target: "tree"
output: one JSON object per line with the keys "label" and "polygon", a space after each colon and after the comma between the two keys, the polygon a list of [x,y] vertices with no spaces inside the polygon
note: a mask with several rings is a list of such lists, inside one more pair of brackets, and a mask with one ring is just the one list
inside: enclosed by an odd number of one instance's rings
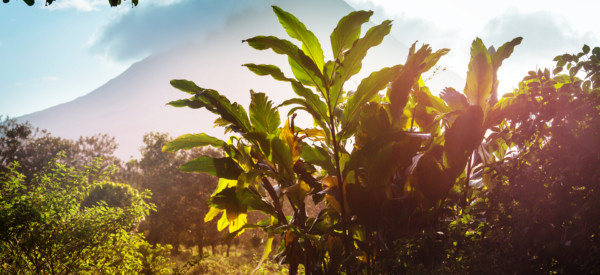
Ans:
{"label": "tree", "polygon": [[46,130],[41,130],[32,126],[27,122],[22,123],[18,122],[14,119],[0,118],[0,172],[7,172],[9,165],[13,162],[19,162],[20,166],[18,171],[24,174],[26,179],[32,179],[34,174],[41,171],[44,166],[50,161],[55,158],[57,153],[64,152],[65,156],[63,160],[67,165],[82,169],[96,158],[101,158],[103,161],[102,168],[106,168],[112,165],[119,165],[120,162],[113,154],[117,146],[114,138],[107,135],[98,135],[87,137],[81,137],[76,140],[71,140],[53,136]]}
{"label": "tree", "polygon": [[[411,47],[405,64],[384,68],[363,79],[353,93],[344,89],[345,82],[360,71],[362,60],[370,48],[379,44],[390,31],[391,21],[385,21],[369,29],[364,36],[360,37],[362,24],[368,21],[373,12],[361,11],[353,12],[341,19],[331,35],[333,60],[325,61],[319,41],[296,17],[274,6],[273,10],[289,36],[301,42],[301,48],[289,41],[271,36],[259,36],[243,41],[259,51],[268,49],[287,56],[294,78],[288,78],[277,66],[261,64],[244,64],[250,71],[289,83],[298,97],[284,101],[280,106],[292,106],[285,123],[281,123],[279,111],[264,93],[251,92],[251,103],[247,110],[213,90],[202,88],[187,80],[173,80],[170,84],[193,97],[168,103],[176,107],[204,108],[219,116],[214,123],[235,134],[226,141],[203,134],[182,135],[162,148],[165,152],[211,145],[222,149],[226,157],[201,156],[181,166],[182,171],[203,172],[219,177],[219,183],[209,201],[211,208],[204,220],[211,220],[219,216],[218,229],[229,228],[229,238],[239,235],[247,229],[259,228],[270,234],[263,258],[269,256],[274,235],[282,236],[277,259],[290,265],[290,274],[295,274],[300,263],[308,274],[351,273],[392,273],[407,272],[405,264],[390,256],[390,249],[399,245],[402,253],[410,251],[403,248],[404,243],[424,242],[418,248],[436,253],[418,264],[430,264],[445,256],[444,251],[435,251],[437,240],[429,238],[467,210],[475,195],[471,186],[471,173],[477,162],[472,156],[483,140],[485,131],[501,121],[500,106],[496,101],[497,72],[503,60],[509,57],[522,38],[517,38],[503,45],[496,51],[493,47],[487,48],[479,38],[473,42],[464,95],[450,88],[442,98],[433,96],[422,80],[421,74],[433,67],[448,50],[444,49],[435,52],[427,45]],[[307,111],[312,117],[316,127],[303,129],[294,124],[295,111]],[[271,216],[266,220],[253,224],[247,223],[247,211],[259,211]],[[308,200],[327,205],[315,216],[307,215],[306,206]],[[284,205],[289,205],[291,210],[285,211]],[[378,93],[387,88],[385,95]]]}
{"label": "tree", "polygon": [[[120,5],[125,1],[119,0],[108,0],[110,6],[113,7]],[[35,0],[23,0],[28,6],[32,6],[35,4]],[[50,5],[57,0],[45,0],[45,4],[46,6]],[[132,7],[137,6],[139,1],[140,0],[131,0],[132,4]],[[3,0],[4,3],[8,3],[11,1],[9,0]]]}
{"label": "tree", "polygon": [[184,173],[178,169],[179,166],[192,159],[194,155],[202,154],[221,155],[217,151],[206,148],[189,152],[167,153],[160,149],[172,139],[165,133],[149,133],[144,136],[144,145],[140,150],[142,157],[139,161],[135,160],[129,163],[131,167],[127,177],[127,181],[141,190],[149,189],[154,194],[150,201],[156,206],[156,210],[151,212],[140,228],[146,235],[149,242],[153,244],[172,244],[174,254],[178,254],[180,245],[185,245],[189,247],[198,246],[200,252],[205,245],[215,246],[223,236],[216,231],[215,224],[205,224],[202,219],[208,211],[208,206],[206,202],[212,191],[216,187],[217,179],[209,175]]}
{"label": "tree", "polygon": [[17,274],[115,273],[120,272],[134,273],[149,272],[153,274],[166,271],[164,264],[168,250],[164,246],[151,250],[142,235],[131,233],[152,207],[146,201],[149,197],[149,192],[145,191],[140,193],[128,186],[109,182],[107,174],[99,169],[98,162],[90,164],[85,170],[79,171],[62,163],[62,158],[58,157],[29,181],[15,169],[19,164],[10,165],[8,172],[0,175],[0,268],[4,273]]}

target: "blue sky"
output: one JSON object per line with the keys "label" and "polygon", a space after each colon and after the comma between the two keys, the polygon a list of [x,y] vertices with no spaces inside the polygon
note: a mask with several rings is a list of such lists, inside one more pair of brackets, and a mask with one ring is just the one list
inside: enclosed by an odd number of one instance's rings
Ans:
{"label": "blue sky", "polygon": [[[41,110],[82,96],[120,74],[133,63],[153,53],[166,50],[175,45],[190,40],[198,41],[224,23],[231,14],[258,5],[266,5],[272,2],[263,0],[220,1],[216,0],[140,0],[139,6],[132,9],[128,2],[118,8],[109,8],[107,0],[59,0],[47,8],[38,0],[35,7],[27,7],[22,0],[13,0],[8,4],[0,4],[0,115],[18,116]],[[528,70],[552,66],[551,58],[560,53],[578,51],[584,43],[594,46],[600,46],[600,18],[595,14],[600,8],[596,1],[497,1],[491,2],[463,0],[451,1],[440,0],[420,1],[374,0],[346,0],[356,9],[371,9],[375,11],[374,22],[389,18],[394,20],[393,36],[408,45],[417,40],[430,44],[436,49],[443,47],[450,48],[451,52],[440,64],[463,76],[466,70],[470,43],[476,37],[482,37],[487,45],[499,45],[517,36],[523,36],[524,40],[500,71],[501,88],[509,91]]]}

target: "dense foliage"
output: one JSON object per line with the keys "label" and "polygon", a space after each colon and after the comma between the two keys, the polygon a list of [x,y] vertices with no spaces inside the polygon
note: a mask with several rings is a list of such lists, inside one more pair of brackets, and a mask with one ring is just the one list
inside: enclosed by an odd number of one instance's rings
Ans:
{"label": "dense foliage", "polygon": [[20,165],[16,169],[28,179],[32,179],[35,173],[41,172],[42,168],[55,158],[59,152],[63,152],[67,156],[61,160],[69,166],[81,169],[88,165],[98,158],[103,159],[99,164],[101,169],[105,169],[111,165],[118,165],[120,161],[116,158],[113,154],[117,147],[115,139],[105,134],[83,137],[73,140],[52,136],[48,131],[35,128],[27,122],[21,123],[14,119],[3,117],[0,120],[0,172],[7,172],[10,164],[17,161]]}
{"label": "dense foliage", "polygon": [[[133,160],[126,164],[126,168],[121,171],[124,176],[124,181],[141,190],[150,190],[153,194],[149,201],[156,206],[156,211],[152,211],[145,221],[140,226],[140,231],[146,235],[148,241],[153,244],[161,243],[173,245],[173,254],[178,254],[180,245],[191,247],[197,246],[200,252],[205,245],[214,246],[220,243],[224,235],[216,230],[216,224],[205,224],[202,217],[208,212],[208,206],[206,202],[217,183],[216,178],[206,174],[193,174],[180,172],[178,167],[193,158],[198,152],[188,151],[175,154],[162,152],[161,148],[171,139],[167,134],[149,133],[144,136],[144,145],[140,150],[143,157],[139,160]],[[219,155],[218,151],[206,149],[202,151],[207,154]]]}
{"label": "dense foliage", "polygon": [[[232,238],[251,228],[259,228],[270,234],[263,258],[270,254],[274,236],[280,236],[279,252],[274,259],[288,264],[290,274],[295,274],[301,264],[308,274],[363,273],[420,273],[427,272],[478,273],[492,269],[499,273],[524,272],[586,272],[598,270],[597,249],[598,156],[598,72],[600,49],[585,46],[582,54],[557,56],[557,74],[565,64],[570,74],[551,77],[549,71],[531,72],[517,91],[497,100],[498,69],[522,39],[517,38],[497,48],[486,47],[480,39],[473,41],[469,66],[463,93],[448,87],[437,97],[432,94],[421,78],[448,50],[432,51],[428,45],[410,47],[406,63],[376,71],[361,81],[355,91],[346,91],[344,85],[359,69],[368,49],[379,44],[391,28],[390,20],[372,27],[361,37],[361,25],[369,20],[372,12],[356,11],[341,19],[331,35],[332,60],[326,62],[319,41],[297,18],[277,7],[272,8],[289,36],[301,42],[300,47],[290,41],[271,36],[258,36],[244,41],[257,50],[270,50],[287,56],[294,78],[289,78],[275,65],[245,64],[252,72],[289,83],[297,96],[276,106],[262,93],[251,92],[249,111],[213,90],[202,88],[187,80],[173,80],[170,84],[193,97],[168,103],[176,107],[205,108],[218,116],[215,124],[234,134],[226,141],[203,134],[183,135],[163,147],[166,152],[212,145],[225,151],[225,157],[201,156],[181,166],[182,171],[209,173],[221,179],[209,202],[211,209],[204,220],[219,218],[218,229],[228,228]],[[313,119],[315,128],[302,128],[294,123],[297,111],[306,111]],[[258,211],[271,216],[262,222],[247,223],[247,211]],[[287,121],[280,123],[279,106],[291,106]],[[306,207],[309,202],[321,206],[319,214],[307,214]],[[585,80],[577,79],[579,70],[584,70]]]}
{"label": "dense foliage", "polygon": [[0,175],[0,269],[7,273],[16,274],[120,273],[161,272],[168,250],[164,247],[151,248],[141,235],[131,232],[152,207],[144,201],[150,194],[146,192],[139,193],[129,186],[110,182],[106,174],[100,171],[97,164],[92,163],[82,171],[67,166],[58,158],[49,162],[47,166],[28,180],[11,165],[8,172]]}

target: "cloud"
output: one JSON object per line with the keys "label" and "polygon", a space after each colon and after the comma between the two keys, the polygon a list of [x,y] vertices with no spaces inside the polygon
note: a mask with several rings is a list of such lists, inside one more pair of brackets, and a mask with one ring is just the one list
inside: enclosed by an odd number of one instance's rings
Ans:
{"label": "cloud", "polygon": [[584,43],[589,43],[598,39],[590,32],[582,33],[572,28],[570,24],[563,18],[557,16],[545,11],[541,11],[533,13],[520,13],[513,9],[506,12],[501,16],[493,19],[483,28],[483,39],[499,46],[503,43],[519,36],[524,38],[522,44],[518,47],[518,52],[531,58],[548,58],[552,59],[555,55],[561,54],[567,51],[576,51],[580,49]]}
{"label": "cloud", "polygon": [[120,61],[129,61],[141,58],[150,54],[163,51],[175,45],[187,42],[196,42],[206,37],[207,34],[225,24],[231,15],[241,11],[250,6],[253,0],[226,1],[212,0],[186,0],[172,1],[161,1],[145,2],[134,9],[122,13],[113,18],[94,35],[90,42],[90,48],[92,52],[101,54]]}

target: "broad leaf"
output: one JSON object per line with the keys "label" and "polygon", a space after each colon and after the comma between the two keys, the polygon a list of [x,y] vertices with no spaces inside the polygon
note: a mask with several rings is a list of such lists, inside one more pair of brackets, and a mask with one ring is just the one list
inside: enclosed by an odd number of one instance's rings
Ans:
{"label": "broad leaf", "polygon": [[246,133],[250,131],[250,122],[247,113],[243,107],[236,103],[232,103],[225,97],[221,95],[215,90],[201,88],[194,84],[193,82],[185,80],[172,80],[171,85],[176,88],[194,95],[193,100],[201,102],[200,106],[220,116],[217,122],[218,125],[226,127],[228,130],[242,133]]}
{"label": "broad leaf", "polygon": [[249,109],[250,114],[250,118],[252,125],[256,131],[263,131],[270,134],[276,130],[280,123],[280,117],[277,108],[273,108],[272,103],[266,96],[264,93],[255,93],[251,91],[251,101]]}
{"label": "broad leaf", "polygon": [[341,65],[336,72],[340,75],[342,82],[346,82],[352,76],[359,72],[362,66],[362,61],[370,48],[380,44],[385,36],[391,31],[391,21],[387,20],[378,25],[373,27],[368,30],[364,37],[357,40],[341,61]]}
{"label": "broad leaf", "polygon": [[342,18],[338,23],[336,27],[330,36],[331,45],[334,58],[336,59],[340,58],[341,54],[345,51],[352,47],[352,44],[360,37],[361,27],[364,23],[368,22],[373,13],[372,11],[354,11]]}
{"label": "broad leaf", "polygon": [[302,49],[305,54],[310,57],[321,71],[322,71],[324,63],[324,56],[323,51],[319,42],[315,35],[310,31],[306,27],[303,23],[298,20],[295,16],[287,12],[276,6],[273,6],[273,9],[278,18],[280,23],[285,29],[289,36],[302,42]]}
{"label": "broad leaf", "polygon": [[482,108],[476,105],[468,107],[463,114],[459,116],[445,134],[445,142],[444,149],[447,162],[453,177],[458,176],[464,170],[468,157],[481,142],[484,133],[482,128],[483,120],[483,113]]}
{"label": "broad leaf", "polygon": [[242,65],[248,68],[248,69],[258,75],[263,76],[269,75],[273,77],[275,79],[281,81],[293,81],[293,79],[287,78],[280,69],[280,68],[274,65],[260,64],[254,64],[250,63],[248,64],[247,64]]}
{"label": "broad leaf", "polygon": [[188,149],[210,145],[217,148],[224,146],[226,142],[211,136],[210,136],[203,133],[199,134],[186,134],[179,137],[171,141],[162,147],[162,152],[174,152],[181,149]]}
{"label": "broad leaf", "polygon": [[179,169],[185,172],[205,172],[213,176],[221,178],[236,180],[243,171],[237,163],[233,159],[225,157],[226,158],[214,158],[207,156],[201,156],[196,158],[181,166]]}
{"label": "broad leaf", "polygon": [[465,88],[464,92],[470,104],[479,106],[485,110],[487,102],[492,90],[493,80],[493,70],[491,58],[487,49],[480,38],[473,41],[471,49],[471,59],[469,63]]}
{"label": "broad leaf", "polygon": [[491,93],[489,97],[489,103],[492,107],[497,101],[497,90],[499,82],[497,76],[497,72],[499,68],[502,64],[503,60],[509,57],[512,53],[515,47],[521,43],[523,37],[517,37],[511,41],[504,44],[495,52],[491,53],[491,58],[493,69],[493,85]]}
{"label": "broad leaf", "polygon": [[356,92],[348,98],[347,104],[343,111],[343,121],[342,132],[352,133],[354,131],[358,118],[360,108],[377,96],[378,92],[386,87],[396,76],[401,69],[403,65],[395,65],[397,66],[384,68],[379,71],[371,73],[368,77],[363,79],[357,88]]}
{"label": "broad leaf", "polygon": [[272,49],[275,53],[287,55],[294,76],[301,82],[306,85],[315,86],[323,92],[324,91],[323,78],[322,74],[319,68],[310,57],[309,57],[295,45],[289,41],[272,36],[258,36],[245,40],[244,41],[254,48],[260,50]]}

